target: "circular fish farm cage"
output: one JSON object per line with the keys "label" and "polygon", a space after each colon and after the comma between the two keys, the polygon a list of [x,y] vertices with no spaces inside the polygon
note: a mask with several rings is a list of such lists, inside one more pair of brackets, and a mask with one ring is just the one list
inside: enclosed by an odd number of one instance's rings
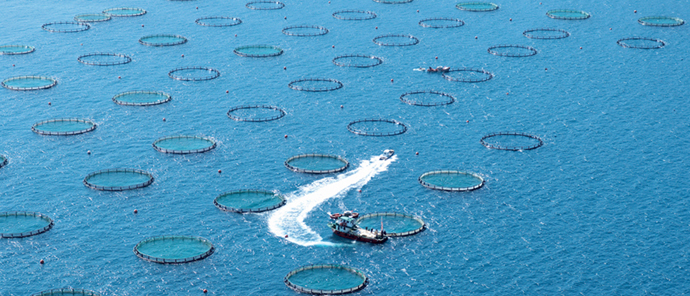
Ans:
{"label": "circular fish farm cage", "polygon": [[368,229],[379,229],[382,223],[387,237],[400,237],[413,235],[421,232],[426,228],[426,224],[421,218],[405,214],[384,212],[382,213],[375,213],[362,215],[357,219],[355,223],[358,227]]}
{"label": "circular fish farm cage", "polygon": [[379,57],[367,55],[342,55],[333,59],[332,62],[336,65],[342,67],[348,67],[365,68],[377,66],[383,63],[383,59]]}
{"label": "circular fish farm cage", "polygon": [[243,57],[261,57],[259,58],[279,56],[283,54],[283,50],[279,47],[270,45],[249,45],[247,46],[241,46],[234,49],[233,52],[237,55]]}
{"label": "circular fish farm cage", "polygon": [[196,19],[195,23],[202,26],[213,27],[226,27],[235,26],[241,24],[243,20],[233,17],[229,17],[216,16],[212,17],[207,17]]}
{"label": "circular fish farm cage", "polygon": [[482,69],[468,68],[459,68],[457,69],[452,69],[446,72],[442,73],[442,77],[447,80],[453,82],[458,82],[475,83],[484,82],[492,79],[494,76],[492,73]]}
{"label": "circular fish farm cage", "polygon": [[379,137],[400,135],[405,133],[408,129],[406,125],[395,120],[387,119],[363,119],[350,122],[347,126],[348,131],[357,135]]}
{"label": "circular fish farm cage", "polygon": [[53,22],[51,23],[43,24],[41,29],[54,33],[74,33],[84,31],[90,29],[90,25],[88,23],[76,22]]}
{"label": "circular fish farm cage", "polygon": [[307,37],[324,35],[330,32],[326,27],[311,25],[299,25],[297,26],[292,26],[286,27],[282,29],[282,33],[289,36]]}
{"label": "circular fish farm cage", "polygon": [[404,103],[411,105],[420,106],[440,106],[452,104],[456,101],[455,97],[447,93],[439,92],[431,90],[425,90],[423,91],[418,91],[408,92],[400,96],[400,100]]}
{"label": "circular fish farm cage", "polygon": [[113,102],[119,105],[130,106],[148,106],[161,104],[169,102],[172,99],[170,95],[164,92],[158,91],[128,91],[117,95],[112,98]]}
{"label": "circular fish farm cage", "polygon": [[149,261],[162,264],[172,264],[187,263],[201,260],[213,254],[215,249],[212,243],[206,239],[201,237],[187,236],[160,236],[147,239],[140,242],[134,247],[134,253],[140,258]]}
{"label": "circular fish farm cage", "polygon": [[109,66],[126,64],[131,62],[133,60],[128,56],[123,54],[113,53],[93,53],[89,54],[78,56],[78,61],[83,64],[87,65],[100,66]]}
{"label": "circular fish farm cage", "polygon": [[107,21],[111,19],[111,15],[110,15],[103,13],[95,13],[93,14],[81,14],[74,16],[74,20],[78,22],[100,22]]}
{"label": "circular fish farm cage", "polygon": [[185,67],[179,68],[169,71],[168,74],[169,77],[175,80],[184,81],[202,81],[211,80],[216,78],[220,76],[220,72],[216,69],[203,67]]}
{"label": "circular fish farm cage", "polygon": [[358,270],[347,266],[332,264],[319,264],[315,265],[310,265],[301,267],[290,272],[284,277],[284,283],[290,288],[300,293],[323,295],[334,295],[352,293],[360,290],[367,286],[368,280],[365,274]]}
{"label": "circular fish farm cage", "polygon": [[557,9],[555,10],[551,10],[547,11],[546,15],[552,19],[571,20],[582,20],[590,18],[590,14],[584,11],[577,10],[561,9]]}
{"label": "circular fish farm cage", "polygon": [[480,139],[480,143],[487,148],[492,149],[514,151],[521,151],[532,150],[541,147],[544,143],[539,137],[525,133],[505,132],[500,132],[498,133],[492,133],[485,136]]}
{"label": "circular fish farm cage", "polygon": [[107,191],[120,191],[129,190],[147,187],[153,183],[154,179],[153,175],[145,171],[136,169],[128,169],[110,169],[97,171],[89,174],[84,178],[83,183],[86,187],[96,190]]}
{"label": "circular fish farm cage", "polygon": [[155,141],[152,145],[154,149],[162,153],[181,154],[201,153],[209,151],[216,148],[217,144],[213,139],[206,137],[181,135],[179,136],[170,136],[161,138]]}
{"label": "circular fish farm cage", "polygon": [[342,10],[336,12],[332,14],[333,17],[340,20],[368,20],[373,19],[377,17],[376,13],[371,11],[355,10]]}
{"label": "circular fish farm cage", "polygon": [[8,160],[6,156],[2,155],[0,155],[0,168],[1,168],[7,165],[8,164]]}
{"label": "circular fish farm cage", "polygon": [[465,2],[461,3],[457,3],[456,8],[461,10],[475,12],[484,12],[497,10],[499,7],[498,5],[493,3],[487,2]]}
{"label": "circular fish farm cage", "polygon": [[237,190],[221,194],[214,199],[214,205],[224,211],[240,213],[258,213],[272,210],[285,205],[286,201],[282,195],[270,191],[260,190]]}
{"label": "circular fish farm cage", "polygon": [[618,45],[625,48],[646,49],[659,49],[665,46],[667,44],[662,40],[654,38],[636,37],[629,38],[619,39],[617,42]]}
{"label": "circular fish farm cage", "polygon": [[134,17],[143,15],[147,13],[146,10],[139,8],[132,8],[123,7],[119,8],[112,8],[102,11],[102,13],[109,15],[113,17]]}
{"label": "circular fish farm cage", "polygon": [[684,20],[676,17],[658,16],[648,16],[650,17],[645,17],[638,19],[638,23],[642,25],[651,26],[670,27],[684,25]]}
{"label": "circular fish farm cage", "polygon": [[4,87],[11,90],[23,91],[36,90],[47,89],[52,87],[57,84],[57,80],[53,78],[40,76],[19,76],[6,79],[0,83]]}
{"label": "circular fish farm cage", "polygon": [[4,46],[0,46],[0,55],[15,55],[26,54],[31,53],[35,51],[35,48],[31,46],[25,45],[2,45]]}
{"label": "circular fish farm cage", "polygon": [[146,46],[162,47],[163,46],[173,46],[183,44],[187,42],[187,38],[179,35],[161,34],[154,35],[150,35],[139,38],[139,43]]}
{"label": "circular fish farm cage", "polygon": [[569,37],[570,33],[566,31],[561,29],[545,28],[540,28],[536,29],[525,30],[522,34],[526,37],[532,39],[561,39]]}
{"label": "circular fish farm cage", "polygon": [[344,86],[340,81],[333,79],[311,78],[303,79],[295,80],[289,83],[288,87],[294,90],[310,92],[322,92],[338,90]]}
{"label": "circular fish farm cage", "polygon": [[285,166],[292,171],[300,173],[317,174],[322,174],[335,173],[343,171],[349,167],[349,162],[341,157],[333,155],[317,154],[302,154],[288,158],[284,163]]}
{"label": "circular fish farm cage", "polygon": [[264,105],[243,105],[241,106],[237,106],[232,108],[227,112],[227,116],[231,119],[236,121],[255,122],[264,122],[276,120],[281,118],[285,116],[286,112],[282,109],[278,107],[274,106]]}
{"label": "circular fish farm cage", "polygon": [[471,191],[481,188],[484,184],[484,179],[480,176],[473,173],[451,170],[439,170],[427,172],[421,175],[418,180],[421,185],[429,189],[458,192]]}
{"label": "circular fish farm cage", "polygon": [[529,46],[517,45],[497,45],[489,47],[487,51],[491,54],[496,56],[511,57],[526,57],[533,56],[537,54],[537,50]]}
{"label": "circular fish farm cage", "polygon": [[454,18],[427,18],[419,21],[419,25],[426,28],[451,28],[460,27],[466,24],[462,20]]}
{"label": "circular fish farm cage", "polygon": [[100,296],[102,295],[92,291],[80,289],[64,288],[66,289],[54,289],[48,290],[33,294],[30,296]]}
{"label": "circular fish farm cage", "polygon": [[51,218],[42,214],[34,212],[0,212],[0,238],[20,238],[27,237],[43,233],[51,229],[54,224]]}
{"label": "circular fish farm cage", "polygon": [[374,43],[381,46],[410,46],[418,44],[420,42],[418,38],[408,34],[390,34],[386,35],[376,36],[373,40]]}
{"label": "circular fish farm cage", "polygon": [[281,2],[277,1],[251,1],[253,2],[249,2],[245,5],[248,9],[257,10],[276,10],[281,9],[285,7],[285,4]]}
{"label": "circular fish farm cage", "polygon": [[40,135],[51,135],[64,136],[82,134],[95,130],[97,126],[95,123],[89,120],[72,118],[67,119],[54,119],[38,122],[31,127],[32,131]]}
{"label": "circular fish farm cage", "polygon": [[375,2],[385,4],[403,4],[410,3],[414,0],[372,0]]}

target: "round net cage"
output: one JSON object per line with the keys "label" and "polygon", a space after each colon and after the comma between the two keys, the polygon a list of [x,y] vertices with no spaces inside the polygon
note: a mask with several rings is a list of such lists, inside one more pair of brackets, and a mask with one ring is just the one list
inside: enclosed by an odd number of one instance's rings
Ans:
{"label": "round net cage", "polygon": [[283,54],[283,50],[279,47],[270,45],[250,45],[246,46],[241,46],[234,49],[233,52],[239,56],[246,57],[271,57],[278,56]]}
{"label": "round net cage", "polygon": [[4,46],[0,46],[0,55],[12,55],[27,54],[33,52],[34,52],[35,48],[31,46],[25,45],[2,45]]}
{"label": "round net cage", "polygon": [[171,96],[165,92],[157,91],[129,91],[127,92],[121,93],[113,97],[112,99],[116,104],[128,106],[148,106],[161,104],[169,102],[171,100]]}
{"label": "round net cage", "polygon": [[8,164],[8,160],[6,156],[2,155],[0,155],[0,168],[1,168],[7,165]]}
{"label": "round net cage", "polygon": [[372,1],[384,4],[403,4],[410,3],[414,0],[374,0]]}
{"label": "round net cage", "polygon": [[277,1],[251,1],[253,2],[248,2],[245,6],[250,9],[255,10],[276,10],[281,9],[285,7],[285,4],[281,2]]}
{"label": "round net cage", "polygon": [[663,47],[667,44],[662,40],[654,38],[636,37],[632,37],[630,38],[618,39],[617,44],[625,48],[646,49],[658,49]]}
{"label": "round net cage", "polygon": [[214,17],[207,17],[196,19],[195,21],[198,25],[210,27],[224,27],[235,26],[241,24],[242,20],[238,18],[232,17],[228,17],[216,16]]}
{"label": "round net cage", "polygon": [[383,63],[383,59],[379,57],[367,55],[342,55],[333,59],[332,62],[336,65],[342,67],[350,67],[365,68],[377,66]]}
{"label": "round net cage", "polygon": [[205,238],[190,236],[159,236],[147,239],[140,242],[134,247],[134,252],[139,258],[156,263],[167,264],[171,264],[186,263],[201,260],[211,255],[215,250],[213,244]]}
{"label": "round net cage", "polygon": [[650,17],[645,17],[638,19],[638,23],[649,26],[657,26],[666,27],[679,26],[684,24],[684,20],[676,17],[656,16],[648,16]]}
{"label": "round net cage", "polygon": [[111,15],[110,15],[103,13],[94,13],[92,14],[81,14],[74,16],[74,20],[78,22],[100,22],[107,21],[111,19]]}
{"label": "round net cage", "polygon": [[119,8],[112,8],[102,11],[102,13],[109,15],[113,17],[131,17],[140,16],[146,14],[146,10],[139,8],[132,8],[123,7]]}
{"label": "round net cage", "polygon": [[473,173],[451,170],[439,170],[437,171],[427,172],[421,175],[418,180],[420,184],[427,188],[437,190],[460,192],[475,190],[481,188],[484,184],[484,179],[480,176]]}
{"label": "round net cage", "polygon": [[155,150],[163,153],[180,154],[201,153],[209,151],[216,148],[216,142],[212,139],[207,137],[179,135],[181,136],[170,136],[161,138],[155,141],[152,145]]}
{"label": "round net cage", "polygon": [[333,155],[317,154],[303,154],[301,155],[293,156],[286,160],[284,164],[287,168],[295,172],[301,173],[318,174],[324,174],[341,172],[348,168],[349,162],[341,157]]}
{"label": "round net cage", "polygon": [[133,60],[128,56],[123,54],[113,53],[92,53],[90,54],[82,55],[78,57],[78,61],[83,64],[87,65],[100,66],[111,66],[116,65],[127,64]]}
{"label": "round net cage", "polygon": [[57,84],[57,80],[53,78],[40,76],[20,76],[16,77],[9,78],[1,82],[2,86],[8,89],[13,90],[23,91],[34,90],[47,89],[52,87]]}
{"label": "round net cage", "polygon": [[493,3],[487,2],[464,2],[462,3],[458,3],[456,6],[457,9],[468,11],[476,12],[480,12],[493,11],[498,9],[499,7],[498,5]]}
{"label": "round net cage", "polygon": [[545,14],[549,17],[554,19],[571,20],[582,20],[587,19],[591,16],[588,12],[578,10],[560,9],[550,10]]}
{"label": "round net cage", "polygon": [[80,289],[64,288],[66,289],[53,289],[44,291],[37,293],[31,295],[34,296],[81,296],[79,295],[88,296],[100,296],[102,295],[92,291]]}
{"label": "round net cage", "polygon": [[331,264],[321,264],[319,265],[310,265],[298,268],[288,273],[284,279],[284,283],[290,288],[298,292],[303,293],[325,295],[331,295],[351,293],[362,289],[368,284],[368,279],[365,274],[358,270],[347,266]]}
{"label": "round net cage", "polygon": [[489,47],[487,51],[491,54],[496,56],[511,57],[527,57],[532,56],[537,54],[537,50],[533,48],[528,46],[518,45],[497,45],[495,46]]}
{"label": "round net cage", "polygon": [[545,28],[540,28],[536,29],[532,29],[524,31],[523,34],[526,37],[532,39],[560,39],[569,37],[570,33],[566,31],[561,29]]}
{"label": "round net cage", "polygon": [[237,106],[232,108],[227,112],[227,116],[232,119],[236,121],[255,122],[264,122],[276,120],[281,118],[285,116],[286,112],[282,109],[278,107],[274,106],[264,105],[244,105],[242,106]]}
{"label": "round net cage", "polygon": [[211,80],[216,78],[220,76],[220,72],[215,69],[203,67],[184,67],[182,68],[178,68],[168,72],[168,76],[173,79],[183,81],[200,81]]}
{"label": "round net cage", "polygon": [[400,237],[413,235],[421,232],[426,228],[426,224],[421,218],[409,215],[398,213],[374,213],[372,214],[366,214],[360,217],[355,222],[358,227],[368,229],[379,229],[382,225],[386,232],[386,236],[391,237]]}
{"label": "round net cage", "polygon": [[368,136],[375,136],[379,137],[386,136],[392,136],[404,134],[408,129],[406,125],[395,120],[387,119],[364,119],[358,120],[349,123],[347,127],[348,131],[357,135]]}
{"label": "round net cage", "polygon": [[486,147],[492,149],[514,151],[522,151],[535,149],[544,145],[543,141],[538,137],[530,134],[510,132],[500,132],[498,133],[492,133],[485,136],[480,139],[481,144]]}
{"label": "round net cage", "polygon": [[97,126],[93,121],[82,119],[68,118],[70,119],[54,119],[38,122],[31,127],[32,131],[41,135],[55,135],[62,136],[82,134],[95,130]]}
{"label": "round net cage", "polygon": [[446,93],[430,90],[425,90],[423,91],[418,91],[408,92],[400,96],[400,100],[405,103],[410,105],[421,106],[437,106],[448,105],[453,103],[457,100],[451,95]]}
{"label": "round net cage", "polygon": [[418,24],[423,27],[430,28],[451,28],[460,27],[466,24],[462,20],[454,18],[429,18],[421,20]]}
{"label": "round net cage", "polygon": [[342,10],[336,12],[332,14],[333,17],[340,20],[368,20],[373,19],[377,17],[376,13],[371,11],[355,10]]}
{"label": "round net cage", "polygon": [[456,69],[452,69],[446,72],[442,73],[443,78],[449,81],[456,82],[460,82],[475,83],[488,81],[494,77],[492,73],[482,69],[466,68],[460,68]]}
{"label": "round net cage", "polygon": [[0,238],[19,238],[31,236],[43,233],[51,229],[54,224],[51,218],[42,214],[34,212],[0,212]]}
{"label": "round net cage", "polygon": [[302,79],[293,81],[288,84],[288,87],[294,90],[310,92],[322,92],[338,90],[344,86],[340,81],[333,79],[310,78],[308,79]]}
{"label": "round net cage", "polygon": [[382,35],[374,38],[373,41],[376,44],[382,46],[408,46],[415,45],[419,43],[419,39],[411,35],[407,34],[391,34],[387,35]]}
{"label": "round net cage", "polygon": [[139,43],[140,43],[146,46],[153,46],[157,47],[166,46],[171,46],[183,44],[189,41],[184,37],[179,35],[161,34],[151,35],[145,36],[139,39]]}
{"label": "round net cage", "polygon": [[285,27],[282,31],[283,34],[291,36],[305,37],[325,35],[330,31],[324,27],[312,25],[299,25],[297,26],[293,26]]}
{"label": "round net cage", "polygon": [[270,191],[260,190],[237,190],[235,191],[227,192],[217,196],[214,200],[214,205],[224,211],[240,213],[256,213],[268,211],[278,208],[284,205],[286,202],[285,198],[281,195]]}
{"label": "round net cage", "polygon": [[72,33],[84,31],[90,29],[90,25],[88,23],[76,22],[53,22],[51,23],[43,24],[41,28],[49,32],[58,33]]}
{"label": "round net cage", "polygon": [[83,181],[84,185],[94,190],[111,191],[120,191],[136,189],[146,187],[153,183],[154,179],[153,175],[145,171],[136,169],[108,169],[91,173],[86,176]]}

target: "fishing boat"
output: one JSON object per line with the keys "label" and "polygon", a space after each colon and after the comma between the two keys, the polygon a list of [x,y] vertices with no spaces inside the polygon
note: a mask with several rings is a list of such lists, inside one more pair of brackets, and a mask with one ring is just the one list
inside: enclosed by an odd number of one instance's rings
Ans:
{"label": "fishing boat", "polygon": [[328,215],[336,221],[328,223],[328,226],[332,229],[333,233],[344,238],[359,241],[373,243],[383,243],[388,239],[382,226],[381,230],[369,229],[364,229],[356,225],[355,214],[349,211],[347,211],[342,214],[337,213]]}
{"label": "fishing boat", "polygon": [[384,150],[383,154],[381,155],[379,159],[381,160],[385,160],[391,158],[394,154],[395,153],[394,150],[390,149],[386,149],[388,150]]}
{"label": "fishing boat", "polygon": [[448,72],[450,71],[450,67],[446,66],[438,66],[435,68],[430,67],[426,68],[422,67],[413,69],[415,71],[422,71],[430,73],[437,73]]}

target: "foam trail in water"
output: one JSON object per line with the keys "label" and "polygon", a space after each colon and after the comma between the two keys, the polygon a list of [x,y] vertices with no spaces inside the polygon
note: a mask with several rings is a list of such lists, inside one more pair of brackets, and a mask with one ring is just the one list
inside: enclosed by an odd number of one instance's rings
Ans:
{"label": "foam trail in water", "polygon": [[[357,169],[335,177],[321,179],[307,185],[300,187],[298,191],[287,195],[287,204],[272,213],[268,220],[269,230],[275,235],[281,237],[288,235],[287,240],[302,246],[323,245],[334,245],[331,243],[323,242],[321,236],[304,223],[304,218],[317,206],[327,200],[344,194],[354,188],[360,188],[370,181],[378,173],[386,171],[391,162],[396,160],[398,156],[394,156],[389,159],[380,160],[378,155],[368,160],[364,160]],[[327,217],[324,212],[323,216],[325,221]]]}

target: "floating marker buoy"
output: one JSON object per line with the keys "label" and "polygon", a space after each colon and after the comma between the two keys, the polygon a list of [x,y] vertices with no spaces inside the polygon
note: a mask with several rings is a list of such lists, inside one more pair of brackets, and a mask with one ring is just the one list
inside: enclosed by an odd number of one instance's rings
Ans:
{"label": "floating marker buoy", "polygon": [[83,43],[79,44],[82,46],[83,46]]}
{"label": "floating marker buoy", "polygon": [[15,67],[15,64],[12,64],[13,67]]}
{"label": "floating marker buoy", "polygon": [[203,293],[207,293],[209,291],[207,289],[203,289]]}
{"label": "floating marker buoy", "polygon": [[436,59],[438,59],[437,55],[435,58]]}
{"label": "floating marker buoy", "polygon": [[509,21],[512,21],[512,18],[510,18]]}
{"label": "floating marker buoy", "polygon": [[198,7],[195,8],[198,9]]}
{"label": "floating marker buoy", "polygon": [[509,95],[508,91],[506,94],[507,95]]}
{"label": "floating marker buoy", "polygon": [[228,89],[227,91],[226,89],[226,94],[229,93]]}
{"label": "floating marker buoy", "polygon": [[416,155],[419,155],[419,152],[416,152]]}
{"label": "floating marker buoy", "polygon": [[288,238],[288,235],[286,233],[285,238]]}
{"label": "floating marker buoy", "polygon": [[394,81],[394,79],[391,79],[392,84]]}
{"label": "floating marker buoy", "polygon": [[340,105],[341,110],[343,107],[343,105]]}
{"label": "floating marker buoy", "polygon": [[166,120],[166,118],[163,118],[164,123]]}
{"label": "floating marker buoy", "polygon": [[612,30],[612,28],[609,29]]}
{"label": "floating marker buoy", "polygon": [[579,48],[582,49],[582,47]]}
{"label": "floating marker buoy", "polygon": [[182,54],[181,57],[184,57],[184,54]]}
{"label": "floating marker buoy", "polygon": [[475,35],[475,39],[478,39],[477,35],[476,37]]}
{"label": "floating marker buoy", "polygon": [[285,19],[287,19],[286,15],[284,18]]}
{"label": "floating marker buoy", "polygon": [[143,23],[141,26],[144,27]]}
{"label": "floating marker buoy", "polygon": [[52,103],[50,102],[48,102],[48,105],[52,105]]}
{"label": "floating marker buoy", "polygon": [[42,258],[39,263],[42,264],[44,264],[44,260]]}
{"label": "floating marker buoy", "polygon": [[284,138],[288,138],[288,135],[285,135]]}
{"label": "floating marker buoy", "polygon": [[121,79],[121,76],[118,76],[118,79]]}
{"label": "floating marker buoy", "polygon": [[378,29],[378,27],[375,27],[375,29]]}
{"label": "floating marker buoy", "polygon": [[361,193],[362,190],[360,189],[357,191]]}
{"label": "floating marker buoy", "polygon": [[548,71],[548,68],[545,68],[545,71]]}
{"label": "floating marker buoy", "polygon": [[332,45],[332,49],[333,48],[336,46]]}
{"label": "floating marker buoy", "polygon": [[284,65],[283,69],[286,70],[286,67]]}
{"label": "floating marker buoy", "polygon": [[466,120],[466,123],[469,123],[469,120]]}
{"label": "floating marker buoy", "polygon": [[133,212],[135,213],[133,214],[135,214],[139,213],[138,212],[137,208],[136,210],[135,208]]}
{"label": "floating marker buoy", "polygon": [[237,34],[235,34],[235,37],[237,37]]}
{"label": "floating marker buoy", "polygon": [[634,10],[634,13],[637,13],[637,10]]}
{"label": "floating marker buoy", "polygon": [[88,149],[87,154],[90,155],[91,153],[90,149],[89,151]]}
{"label": "floating marker buoy", "polygon": [[218,173],[222,173],[222,169],[221,171],[219,168]]}
{"label": "floating marker buoy", "polygon": [[419,10],[415,11],[418,13],[419,13]]}

